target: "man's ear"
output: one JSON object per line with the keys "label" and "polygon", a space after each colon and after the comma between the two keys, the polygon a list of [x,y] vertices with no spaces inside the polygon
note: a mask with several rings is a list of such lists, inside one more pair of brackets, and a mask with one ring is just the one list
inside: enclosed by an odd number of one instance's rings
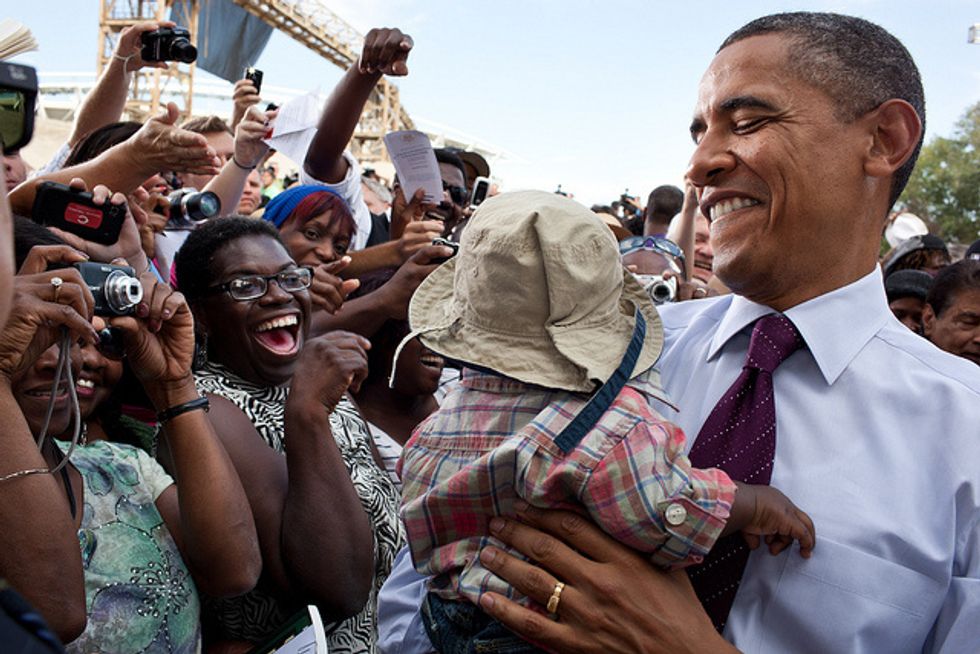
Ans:
{"label": "man's ear", "polygon": [[866,174],[873,177],[889,177],[907,161],[917,147],[922,131],[921,120],[913,107],[906,101],[899,99],[892,99],[883,103],[866,116],[873,131],[871,148],[868,152],[864,167]]}
{"label": "man's ear", "polygon": [[923,334],[926,338],[930,338],[935,326],[936,316],[931,305],[927,303],[926,304],[923,310],[922,318]]}

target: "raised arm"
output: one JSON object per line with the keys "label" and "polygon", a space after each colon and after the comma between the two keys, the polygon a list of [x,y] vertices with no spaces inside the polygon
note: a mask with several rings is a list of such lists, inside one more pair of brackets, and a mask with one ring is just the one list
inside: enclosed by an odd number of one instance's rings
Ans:
{"label": "raised arm", "polygon": [[360,57],[335,87],[324,109],[319,122],[317,133],[308,149],[304,165],[306,172],[316,179],[329,183],[338,183],[345,178],[348,168],[343,153],[353,134],[365,104],[375,86],[383,75],[403,76],[408,74],[407,58],[413,46],[412,38],[397,29],[382,28],[369,31]]}
{"label": "raised arm", "polygon": [[234,155],[225,163],[220,173],[207,184],[204,190],[216,193],[221,201],[221,216],[236,215],[239,202],[248,177],[268,151],[268,146],[262,141],[271,130],[271,121],[278,115],[276,111],[263,112],[253,105],[236,127]]}
{"label": "raised arm", "polygon": [[124,109],[133,73],[145,67],[166,68],[166,62],[145,62],[141,56],[141,35],[146,32],[153,31],[162,26],[172,27],[176,24],[169,21],[149,21],[126,27],[121,31],[113,54],[96,83],[83,100],[78,110],[76,119],[68,140],[69,146],[73,146],[85,136],[93,131],[110,123],[118,121]]}
{"label": "raised arm", "polygon": [[685,192],[684,201],[681,212],[672,220],[666,236],[680,247],[685,257],[685,272],[688,280],[693,279],[694,265],[695,229],[695,222],[696,214],[699,210],[696,191],[693,185],[688,182],[685,186]]}
{"label": "raised arm", "polygon": [[216,175],[220,170],[220,163],[213,148],[209,146],[204,136],[175,127],[179,112],[175,104],[169,103],[162,114],[148,120],[133,137],[107,150],[97,157],[87,162],[28,180],[12,191],[9,196],[12,209],[22,215],[30,215],[37,187],[40,182],[49,180],[67,184],[74,178],[80,178],[91,188],[98,184],[103,184],[116,191],[128,194],[153,175],[161,171],[170,170]]}

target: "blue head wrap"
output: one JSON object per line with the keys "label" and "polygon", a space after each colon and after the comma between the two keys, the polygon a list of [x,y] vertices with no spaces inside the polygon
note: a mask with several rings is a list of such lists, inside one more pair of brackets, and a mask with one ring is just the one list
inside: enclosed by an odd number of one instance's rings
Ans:
{"label": "blue head wrap", "polygon": [[339,198],[346,208],[348,204],[339,193],[327,187],[316,185],[300,185],[284,190],[269,201],[262,216],[264,220],[271,222],[279,229],[296,208],[298,204],[311,194],[318,192],[327,192]]}

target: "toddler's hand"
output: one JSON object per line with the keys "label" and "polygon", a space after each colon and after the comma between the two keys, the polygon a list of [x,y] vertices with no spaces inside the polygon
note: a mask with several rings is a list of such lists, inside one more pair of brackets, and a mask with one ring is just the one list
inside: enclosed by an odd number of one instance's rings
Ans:
{"label": "toddler's hand", "polygon": [[739,484],[735,500],[744,506],[748,520],[740,529],[750,549],[756,549],[764,540],[772,555],[779,554],[795,540],[800,542],[800,555],[809,559],[815,544],[815,531],[813,523],[809,516],[793,504],[785,495],[775,488],[768,486]]}

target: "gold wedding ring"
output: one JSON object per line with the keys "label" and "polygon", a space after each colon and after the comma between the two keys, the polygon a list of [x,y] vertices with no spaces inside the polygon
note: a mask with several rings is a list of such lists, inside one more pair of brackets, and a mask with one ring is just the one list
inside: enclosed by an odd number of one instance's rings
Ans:
{"label": "gold wedding ring", "polygon": [[62,278],[55,276],[50,279],[50,283],[54,288],[54,297],[53,301],[57,302],[58,300],[60,289],[64,282]]}
{"label": "gold wedding ring", "polygon": [[546,606],[548,612],[556,615],[561,598],[561,597],[565,584],[561,582],[557,582],[549,599]]}

